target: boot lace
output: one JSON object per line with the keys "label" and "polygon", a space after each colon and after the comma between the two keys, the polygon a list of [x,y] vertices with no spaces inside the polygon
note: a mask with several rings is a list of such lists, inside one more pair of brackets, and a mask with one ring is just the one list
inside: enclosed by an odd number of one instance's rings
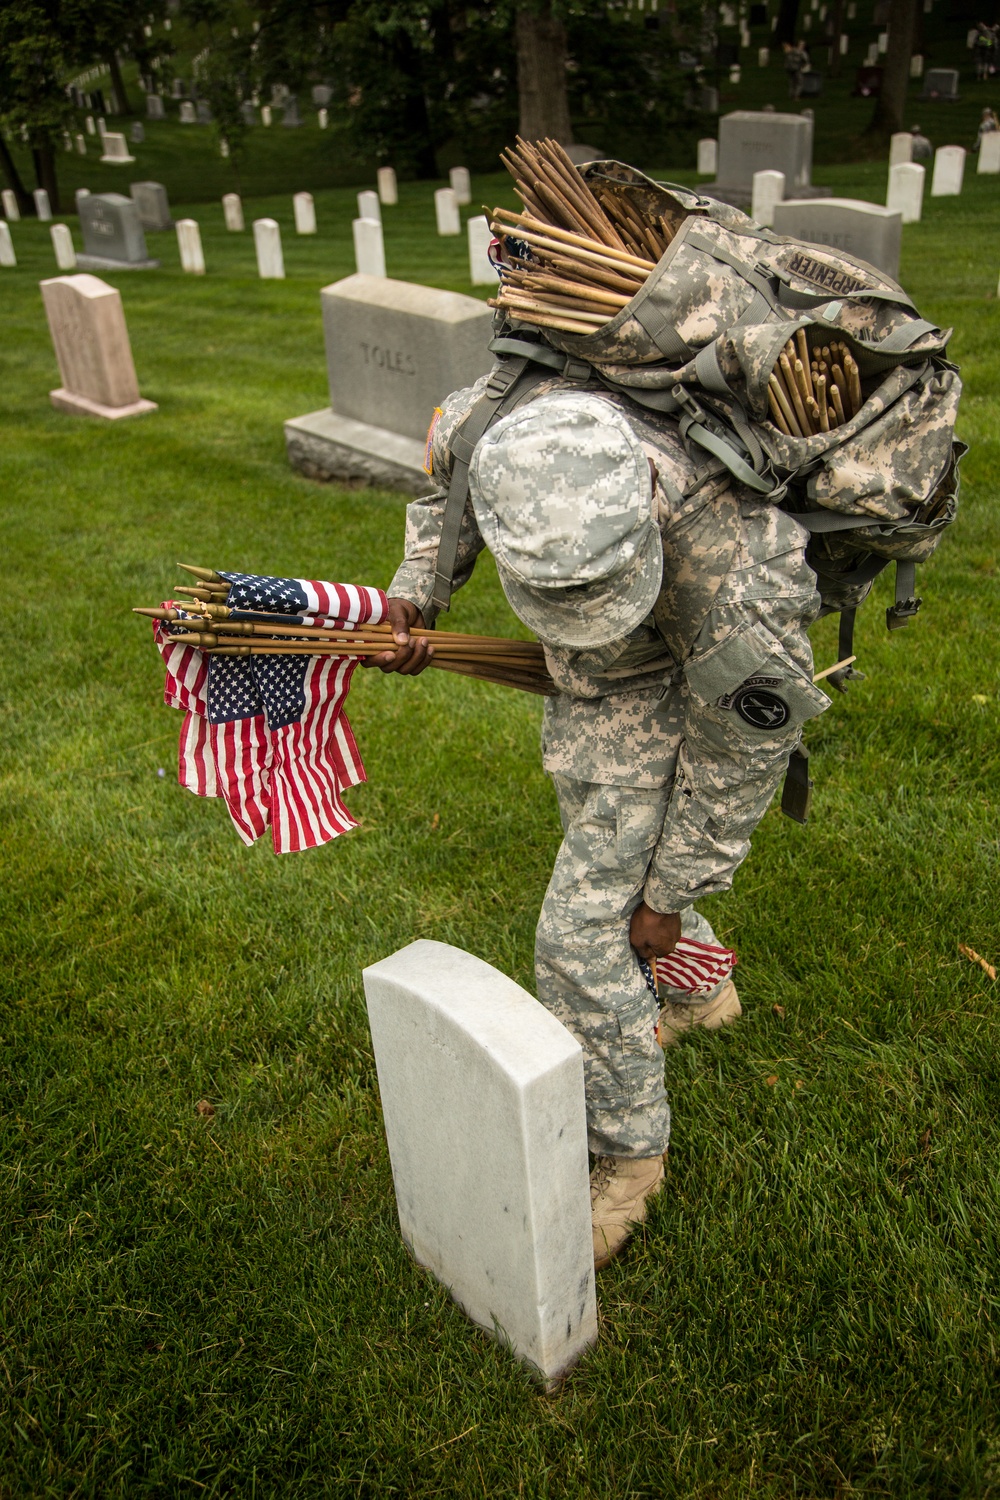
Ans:
{"label": "boot lace", "polygon": [[602,1195],[617,1173],[617,1162],[613,1156],[598,1156],[595,1161],[595,1165],[591,1175],[591,1197],[592,1205]]}

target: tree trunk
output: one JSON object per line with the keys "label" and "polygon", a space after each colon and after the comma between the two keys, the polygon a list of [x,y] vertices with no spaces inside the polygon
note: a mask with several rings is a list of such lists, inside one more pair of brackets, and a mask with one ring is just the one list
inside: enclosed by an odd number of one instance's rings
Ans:
{"label": "tree trunk", "polygon": [[403,125],[418,178],[431,180],[437,176],[436,154],[424,85],[423,71],[412,43],[404,28],[400,28],[396,38],[395,61],[401,77],[406,80],[408,86],[403,99]]}
{"label": "tree trunk", "polygon": [[566,77],[566,33],[562,22],[552,15],[551,0],[542,0],[537,8],[519,7],[516,17],[516,34],[519,104],[519,127],[521,135],[530,141],[550,136],[566,147],[574,142],[569,112]]}
{"label": "tree trunk", "polygon": [[133,113],[125,87],[117,54],[112,48],[106,58],[110,70],[112,86],[119,113],[123,115],[129,115]]}
{"label": "tree trunk", "polygon": [[56,159],[53,145],[49,142],[41,146],[32,148],[32,152],[37,184],[47,192],[51,209],[54,214],[61,214],[56,167]]}
{"label": "tree trunk", "polygon": [[903,130],[910,62],[915,26],[917,0],[890,0],[888,31],[888,48],[884,59],[881,88],[871,122],[865,134],[887,136]]}
{"label": "tree trunk", "polygon": [[0,165],[6,178],[9,188],[14,192],[21,214],[26,215],[33,211],[33,199],[23,183],[2,131],[0,131]]}
{"label": "tree trunk", "polygon": [[781,0],[778,15],[778,23],[774,33],[774,44],[779,47],[784,43],[793,43],[796,39],[796,29],[798,20],[799,0]]}
{"label": "tree trunk", "polygon": [[845,0],[835,0],[833,11],[833,33],[828,72],[830,77],[835,78],[840,75],[842,61],[840,49],[840,38],[843,31],[845,11]]}

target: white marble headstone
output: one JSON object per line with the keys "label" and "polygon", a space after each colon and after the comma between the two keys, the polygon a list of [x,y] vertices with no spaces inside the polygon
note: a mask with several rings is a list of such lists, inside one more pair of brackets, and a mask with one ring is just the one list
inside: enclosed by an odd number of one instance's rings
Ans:
{"label": "white marble headstone", "polygon": [[911,79],[919,79],[923,76],[924,66],[924,59],[923,55],[918,53],[912,56],[910,62],[910,75]]}
{"label": "white marble headstone", "polygon": [[53,219],[48,192],[43,188],[38,188],[32,193],[39,222],[49,222]]}
{"label": "white marble headstone", "polygon": [[996,131],[986,134],[982,139],[978,155],[977,174],[993,174],[1000,173],[1000,131]]}
{"label": "white marble headstone", "polygon": [[493,234],[486,216],[480,215],[468,219],[467,228],[471,281],[473,285],[498,286],[498,276],[489,259],[489,248],[493,238]]}
{"label": "white marble headstone", "polygon": [[199,227],[197,221],[190,219],[177,220],[176,228],[182,271],[190,274],[205,275],[205,263]]}
{"label": "white marble headstone", "polygon": [[85,116],[85,129],[87,134],[92,136],[96,134],[96,128],[93,117],[90,115]]}
{"label": "white marble headstone", "polygon": [[318,111],[318,126],[321,130],[325,130],[328,126],[328,111],[325,107],[321,107]]}
{"label": "white marble headstone", "polygon": [[190,101],[182,101],[180,105],[179,120],[183,124],[192,124],[197,122],[197,116],[194,103]]}
{"label": "white marble headstone", "polygon": [[769,64],[769,60],[770,50],[768,46],[762,46],[758,48],[758,66],[766,68]]}
{"label": "white marble headstone", "polygon": [[786,183],[784,174],[775,170],[763,170],[753,174],[752,186],[751,218],[763,227],[773,226],[775,205],[784,200]]}
{"label": "white marble headstone", "polygon": [[135,157],[130,154],[128,148],[128,143],[124,134],[116,132],[105,132],[103,136],[103,151],[100,159],[103,164],[129,164],[135,161]]}
{"label": "white marble headstone", "polygon": [[357,273],[384,278],[386,274],[383,231],[382,224],[378,219],[360,218],[353,221],[352,228],[356,267]]}
{"label": "white marble headstone", "polygon": [[434,197],[437,230],[438,236],[453,236],[461,233],[461,223],[458,200],[453,189],[449,187],[436,190]]}
{"label": "white marble headstone", "polygon": [[75,137],[75,143],[77,154],[86,155],[86,143],[84,135],[77,133]]}
{"label": "white marble headstone", "polygon": [[0,267],[15,267],[17,263],[11,234],[8,222],[0,219]]}
{"label": "white marble headstone", "polygon": [[381,223],[381,207],[379,194],[371,190],[366,190],[357,194],[358,218],[364,220],[371,220]]}
{"label": "white marble headstone", "polygon": [[699,175],[715,177],[717,171],[718,151],[718,144],[716,138],[703,138],[697,142],[697,171]]}
{"label": "white marble headstone", "polygon": [[285,275],[282,250],[280,228],[276,220],[268,217],[254,221],[253,227],[258,273],[261,279],[284,279]]}
{"label": "white marble headstone", "polygon": [[71,271],[76,269],[77,262],[70,229],[67,225],[60,223],[52,225],[50,231],[54,252],[58,269],[62,271]]}
{"label": "white marble headstone", "polygon": [[293,195],[293,207],[295,227],[297,233],[301,235],[313,235],[317,232],[315,208],[313,196],[307,192],[301,192]]}
{"label": "white marble headstone", "polygon": [[385,166],[378,169],[377,174],[377,181],[378,195],[382,205],[391,206],[398,204],[398,188],[395,170],[390,166]]}
{"label": "white marble headstone", "polygon": [[906,163],[912,160],[913,137],[911,131],[901,131],[893,134],[890,139],[890,145],[889,164],[890,168],[901,163]]}
{"label": "white marble headstone", "polygon": [[922,212],[922,201],[925,183],[925,168],[919,163],[903,162],[890,168],[886,208],[900,212],[903,223],[919,222]]}
{"label": "white marble headstone", "polygon": [[237,193],[226,193],[221,200],[224,212],[225,226],[228,231],[236,232],[243,231],[245,227],[243,209],[240,197]]}
{"label": "white marble headstone", "polygon": [[272,107],[269,105],[263,105],[261,108],[261,122],[263,126],[270,127],[272,123]]}
{"label": "white marble headstone", "polygon": [[557,1380],[597,1338],[582,1058],[579,1044],[547,1010],[509,978],[471,954],[439,942],[419,941],[365,970],[364,981],[401,1233],[417,1262],[431,1270],[475,1323],[502,1336],[514,1353],[550,1382]]}
{"label": "white marble headstone", "polygon": [[82,200],[91,196],[90,190],[86,188],[78,188],[75,192],[74,196],[76,209],[78,214],[80,213],[80,206]]}
{"label": "white marble headstone", "polygon": [[449,183],[456,196],[457,201],[459,205],[468,205],[471,201],[471,180],[469,170],[461,165],[451,169],[449,175]]}
{"label": "white marble headstone", "polygon": [[966,153],[963,147],[951,145],[938,148],[935,154],[931,190],[931,197],[956,195],[961,194]]}
{"label": "white marble headstone", "polygon": [[6,219],[11,222],[16,222],[20,220],[20,213],[15,193],[10,189],[6,188],[2,190],[2,201],[4,214]]}

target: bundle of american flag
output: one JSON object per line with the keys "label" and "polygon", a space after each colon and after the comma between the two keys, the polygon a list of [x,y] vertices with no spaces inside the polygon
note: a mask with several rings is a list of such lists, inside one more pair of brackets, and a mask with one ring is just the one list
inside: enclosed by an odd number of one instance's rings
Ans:
{"label": "bundle of american flag", "polygon": [[[154,619],[154,639],[166,666],[165,703],[184,712],[179,751],[179,783],[199,796],[224,798],[240,837],[250,845],[270,828],[276,853],[315,848],[357,825],[342,799],[345,791],[366,779],[362,760],[343,707],[359,660],[393,649],[386,594],[377,588],[186,567],[197,583],[175,588],[182,599],[136,612]],[[436,643],[431,666],[539,693],[554,691],[538,643],[418,631]]]}

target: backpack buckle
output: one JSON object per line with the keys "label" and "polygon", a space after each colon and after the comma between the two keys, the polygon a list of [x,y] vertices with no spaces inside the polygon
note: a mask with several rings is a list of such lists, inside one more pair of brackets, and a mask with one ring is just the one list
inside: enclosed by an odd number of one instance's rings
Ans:
{"label": "backpack buckle", "polygon": [[501,362],[491,374],[484,392],[492,399],[496,400],[501,398],[506,394],[522,372],[522,368]]}
{"label": "backpack buckle", "polygon": [[911,595],[906,598],[897,600],[886,609],[886,623],[888,631],[905,627],[918,612],[922,603],[922,599]]}
{"label": "backpack buckle", "polygon": [[566,360],[561,373],[564,379],[576,384],[584,384],[588,382],[592,373],[592,367],[589,363],[579,360],[567,355]]}

